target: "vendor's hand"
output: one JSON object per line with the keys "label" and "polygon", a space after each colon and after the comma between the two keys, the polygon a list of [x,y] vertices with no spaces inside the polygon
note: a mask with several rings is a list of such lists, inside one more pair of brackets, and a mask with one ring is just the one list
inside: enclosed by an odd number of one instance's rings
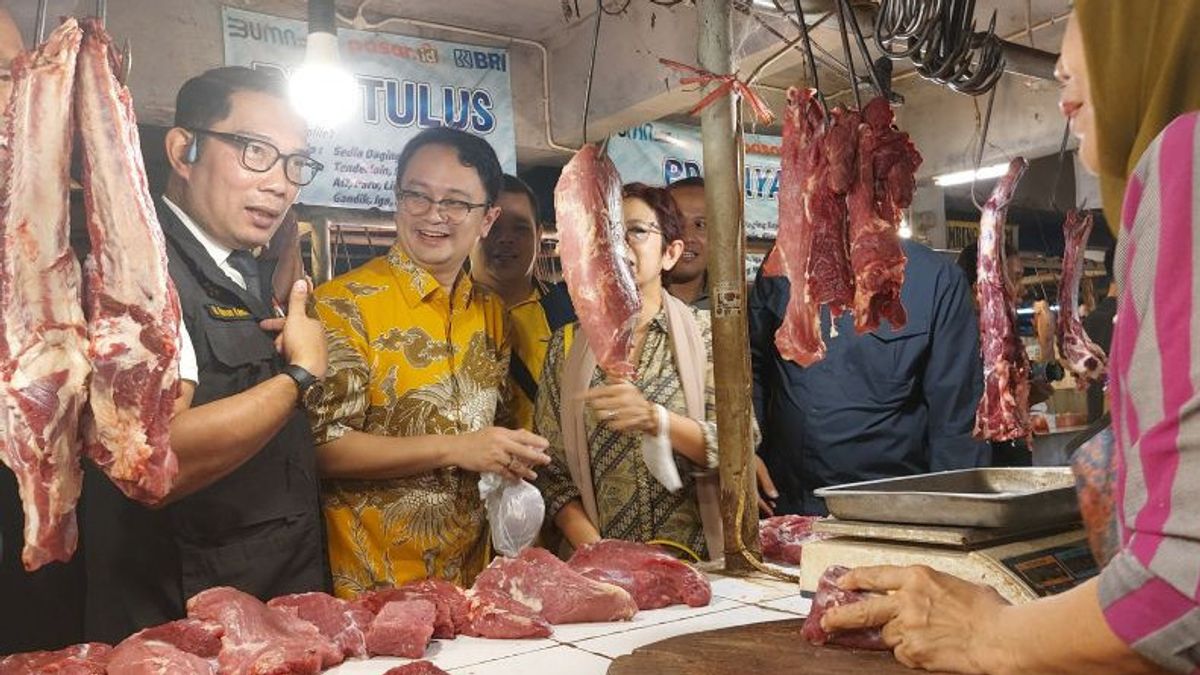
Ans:
{"label": "vendor's hand", "polygon": [[327,369],[327,348],[324,328],[320,320],[307,316],[306,305],[311,290],[308,280],[302,279],[295,282],[292,286],[289,297],[287,316],[283,318],[268,319],[260,322],[260,326],[263,330],[280,332],[275,340],[276,348],[289,363],[301,366],[318,378],[323,377]]}
{"label": "vendor's hand", "polygon": [[450,449],[449,464],[468,470],[480,473],[491,472],[510,479],[535,480],[536,474],[531,467],[544,465],[550,463],[550,457],[545,453],[548,443],[545,439],[526,430],[513,430],[500,427],[487,427],[477,431],[460,435]]}
{"label": "vendor's hand", "polygon": [[651,435],[658,434],[658,418],[655,406],[646,399],[636,386],[627,381],[618,381],[611,384],[596,387],[581,395],[582,400],[589,404],[599,420],[613,430],[620,432],[638,432]]}
{"label": "vendor's hand", "polygon": [[767,468],[761,457],[755,455],[758,490],[758,504],[761,517],[770,517],[775,515],[774,509],[779,495]]}
{"label": "vendor's hand", "polygon": [[909,667],[964,673],[985,673],[980,663],[988,638],[994,634],[990,627],[1008,603],[991,587],[973,583],[921,566],[878,566],[854,568],[839,581],[842,589],[874,591],[887,594],[851,604],[830,608],[821,620],[822,628],[828,632],[882,626],[882,637],[899,661]]}

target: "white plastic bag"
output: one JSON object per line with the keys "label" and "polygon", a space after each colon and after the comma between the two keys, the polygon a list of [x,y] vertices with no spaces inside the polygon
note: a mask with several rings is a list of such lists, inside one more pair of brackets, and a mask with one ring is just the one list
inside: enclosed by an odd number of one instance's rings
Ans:
{"label": "white plastic bag", "polygon": [[494,549],[507,556],[515,556],[524,548],[532,544],[541,529],[545,513],[545,504],[541,492],[527,481],[506,479],[496,473],[482,473],[479,483],[480,497],[485,503]]}
{"label": "white plastic bag", "polygon": [[669,436],[669,419],[666,409],[660,405],[656,405],[655,409],[658,416],[658,434],[654,436],[648,435],[643,435],[641,448],[643,459],[648,470],[669,492],[674,493],[682,487],[682,481],[675,460]]}

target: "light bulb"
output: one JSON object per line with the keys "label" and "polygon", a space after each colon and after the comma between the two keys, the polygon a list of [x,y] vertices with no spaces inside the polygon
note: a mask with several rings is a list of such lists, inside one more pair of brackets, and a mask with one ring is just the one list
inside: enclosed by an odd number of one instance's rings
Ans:
{"label": "light bulb", "polygon": [[338,57],[336,37],[328,33],[311,33],[308,38],[305,62],[291,74],[289,81],[289,95],[292,105],[311,125],[328,128],[335,127],[350,118],[357,106],[359,94],[355,78],[341,66]]}

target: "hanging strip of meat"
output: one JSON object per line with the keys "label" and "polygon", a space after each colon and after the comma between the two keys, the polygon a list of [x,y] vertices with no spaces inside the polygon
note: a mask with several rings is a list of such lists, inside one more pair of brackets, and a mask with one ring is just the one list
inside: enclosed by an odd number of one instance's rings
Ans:
{"label": "hanging strip of meat", "polygon": [[854,312],[856,333],[877,330],[885,317],[894,331],[903,328],[908,319],[900,299],[906,261],[898,233],[903,209],[910,206],[915,188],[915,175],[922,159],[906,133],[898,131],[893,125],[893,112],[886,98],[875,98],[863,110],[859,127],[857,175],[848,197],[849,215],[850,262],[855,278]]}
{"label": "hanging strip of meat", "polygon": [[555,206],[563,275],[583,331],[601,369],[612,378],[631,379],[635,370],[632,362],[633,334],[642,306],[642,301],[629,261],[623,218],[620,177],[610,159],[593,145],[585,145],[564,168],[555,190]]}
{"label": "hanging strip of meat", "polygon": [[85,419],[86,453],[128,497],[151,504],[168,494],[179,468],[169,442],[169,422],[178,391],[179,301],[168,272],[164,238],[148,188],[130,92],[114,77],[115,50],[98,19],[83,21],[85,35],[79,59],[75,101],[81,140],[86,219],[92,246],[86,267],[90,355],[93,366],[89,403],[91,414]]}
{"label": "hanging strip of meat", "polygon": [[857,112],[837,108],[833,111],[831,124],[825,132],[812,141],[816,146],[815,163],[804,168],[812,173],[815,185],[807,200],[811,217],[812,242],[807,281],[812,303],[828,305],[832,317],[836,318],[853,307],[855,290],[850,263],[846,195],[856,179],[857,165],[857,136],[860,117]]}
{"label": "hanging strip of meat", "polygon": [[1093,222],[1091,213],[1082,215],[1077,211],[1073,210],[1068,213],[1063,225],[1065,245],[1061,280],[1058,289],[1059,309],[1057,323],[1057,340],[1060,356],[1074,375],[1078,386],[1083,389],[1090,382],[1098,382],[1103,378],[1107,365],[1107,357],[1103,350],[1090,340],[1084,329],[1079,312],[1079,291],[1083,276],[1084,262],[1084,250],[1092,229]]}
{"label": "hanging strip of meat", "polygon": [[779,227],[775,247],[764,263],[764,274],[770,276],[785,276],[790,282],[790,295],[784,318],[775,335],[776,346],[781,356],[802,366],[808,366],[824,358],[826,350],[820,331],[819,305],[815,302],[809,284],[809,272],[814,241],[814,201],[817,197],[820,156],[819,136],[824,132],[824,115],[813,89],[790,88],[784,120],[779,199]]}
{"label": "hanging strip of meat", "polygon": [[9,141],[0,161],[0,379],[3,384],[3,442],[0,446],[0,458],[16,474],[25,515],[23,565],[32,571],[51,561],[67,561],[73,554],[78,540],[75,511],[82,484],[78,422],[86,400],[88,374],[86,325],[80,301],[80,270],[69,242],[69,175],[72,133],[72,94],[81,32],[74,20],[66,20],[37,50],[19,55],[12,65],[13,83],[5,133]]}
{"label": "hanging strip of meat", "polygon": [[981,350],[984,367],[985,388],[977,410],[974,434],[979,440],[1002,441],[1031,437],[1029,418],[1030,364],[1025,349],[1017,332],[1016,309],[1016,291],[1008,277],[1004,250],[1006,214],[1017,184],[1028,165],[1024,158],[1016,158],[1010,164],[1007,174],[1000,179],[985,205],[980,225],[979,252],[977,267],[977,296],[980,313]]}

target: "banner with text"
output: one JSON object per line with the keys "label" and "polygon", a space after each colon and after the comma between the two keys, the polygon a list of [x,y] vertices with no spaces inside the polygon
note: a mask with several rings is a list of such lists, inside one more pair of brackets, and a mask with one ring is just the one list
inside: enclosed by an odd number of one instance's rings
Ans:
{"label": "banner with text", "polygon": [[[495,150],[505,171],[516,173],[516,155],[508,50],[395,35],[342,29],[338,33],[342,64],[357,78],[359,100],[354,118],[335,129],[311,128],[308,137],[315,156],[326,169],[301,191],[299,201],[305,204],[348,208],[394,210],[393,185],[397,159],[406,142],[425,128],[446,126],[470,132],[487,140]],[[277,69],[286,74],[304,60],[307,23],[228,7],[222,9],[225,64]]]}
{"label": "banner with text", "polygon": [[[611,137],[608,144],[608,152],[625,183],[637,181],[656,186],[663,186],[687,177],[703,175],[700,128],[675,124],[654,122],[640,125]],[[745,169],[743,179],[745,202],[746,232],[749,239],[774,240],[778,228],[777,209],[781,137],[745,133]]]}

